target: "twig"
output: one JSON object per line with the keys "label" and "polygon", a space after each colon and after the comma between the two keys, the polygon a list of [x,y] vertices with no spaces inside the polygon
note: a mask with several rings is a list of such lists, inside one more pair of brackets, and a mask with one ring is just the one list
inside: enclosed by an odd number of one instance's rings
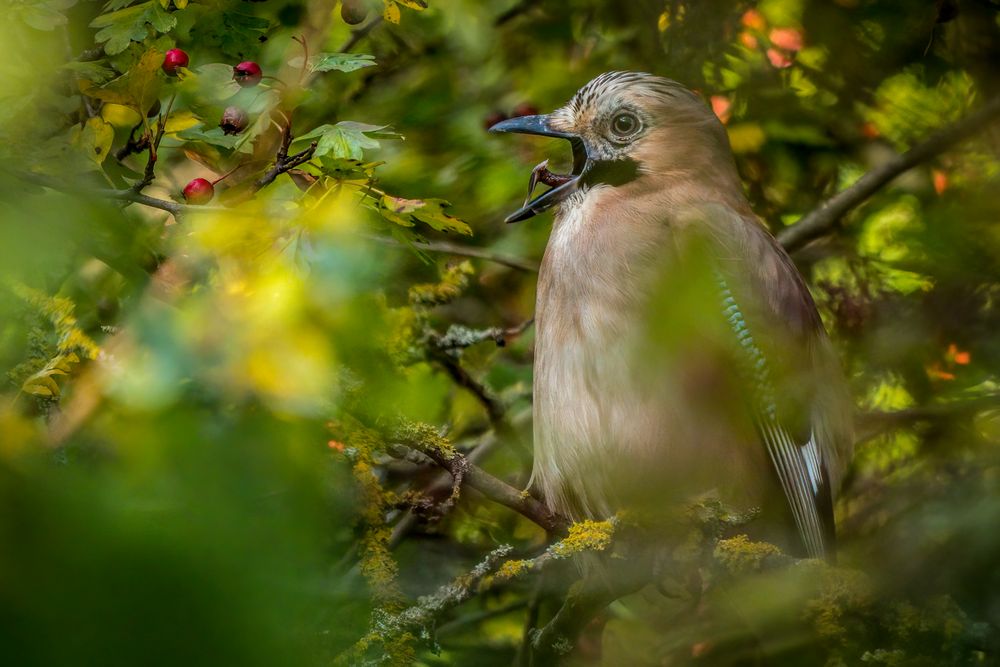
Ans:
{"label": "twig", "polygon": [[141,121],[133,127],[126,143],[116,151],[115,158],[120,162],[132,154],[139,153],[148,148],[149,138],[145,133],[138,139],[135,138],[135,132],[145,124]]}
{"label": "twig", "polygon": [[494,27],[498,28],[515,18],[536,6],[539,4],[539,0],[522,0],[522,1],[503,12],[494,20]]}
{"label": "twig", "polygon": [[503,403],[469,373],[452,354],[431,348],[431,356],[451,377],[455,383],[471,392],[479,401],[485,409],[491,424],[500,435],[504,435],[510,432],[510,428],[505,422],[506,408]]}
{"label": "twig", "polygon": [[350,658],[357,658],[376,642],[387,645],[403,634],[415,630],[425,630],[431,626],[439,616],[469,599],[478,592],[480,582],[492,573],[511,552],[513,548],[508,545],[502,545],[491,552],[469,572],[455,578],[452,582],[439,588],[433,595],[425,596],[415,605],[395,615],[383,615],[373,618],[372,629],[344,656],[350,664],[358,664]]}
{"label": "twig", "polygon": [[453,324],[443,336],[433,338],[430,343],[437,349],[444,352],[454,352],[488,340],[493,340],[497,347],[505,347],[509,339],[518,337],[532,325],[535,318],[531,318],[514,327],[506,328],[494,327],[481,330],[471,329],[467,327]]}
{"label": "twig", "polygon": [[948,419],[972,415],[981,411],[1000,408],[1000,393],[994,393],[970,399],[932,404],[893,411],[881,412],[872,412],[860,415],[856,419],[859,433],[855,442],[863,442],[890,430],[907,426],[915,422]]}
{"label": "twig", "polygon": [[403,248],[413,247],[426,251],[482,259],[518,270],[526,272],[538,272],[538,265],[530,261],[512,256],[494,253],[486,249],[467,246],[446,242],[424,242],[402,243],[393,238],[370,235],[363,235],[368,239],[381,244]]}
{"label": "twig", "polygon": [[491,500],[511,509],[532,521],[551,534],[564,532],[568,524],[566,520],[550,511],[545,505],[527,493],[519,490],[488,473],[472,463],[463,455],[457,452],[447,455],[433,448],[420,448],[419,442],[395,443],[390,453],[399,458],[406,458],[409,449],[417,448],[436,464],[445,470],[455,479],[462,478],[465,484],[475,489]]}
{"label": "twig", "polygon": [[158,159],[158,150],[165,132],[166,123],[172,109],[176,96],[176,91],[171,97],[167,105],[165,112],[158,116],[156,131],[152,138],[149,137],[150,131],[146,132],[146,144],[149,154],[142,179],[133,185],[130,189],[132,192],[139,193],[155,179],[155,166]]}
{"label": "twig", "polygon": [[166,211],[176,216],[194,210],[208,210],[208,207],[201,206],[193,207],[188,205],[152,197],[135,191],[131,189],[125,190],[118,190],[106,189],[102,190],[92,191],[96,194],[111,199],[120,200],[139,204]]}
{"label": "twig", "polygon": [[383,16],[380,14],[368,23],[360,28],[352,31],[350,36],[346,42],[342,45],[339,51],[344,54],[353,48],[375,28],[383,22]]}
{"label": "twig", "polygon": [[981,108],[949,127],[938,132],[901,155],[896,156],[867,173],[851,186],[831,197],[794,224],[777,233],[777,240],[789,251],[794,250],[831,229],[847,212],[861,204],[880,189],[907,170],[938,155],[954,145],[969,138],[1000,116],[1000,96],[989,101]]}
{"label": "twig", "polygon": [[306,162],[311,159],[317,146],[317,142],[313,141],[306,149],[291,156],[287,153],[293,139],[291,128],[292,119],[289,114],[282,132],[282,138],[276,154],[274,165],[254,183],[253,192],[258,191],[271,183],[280,175]]}

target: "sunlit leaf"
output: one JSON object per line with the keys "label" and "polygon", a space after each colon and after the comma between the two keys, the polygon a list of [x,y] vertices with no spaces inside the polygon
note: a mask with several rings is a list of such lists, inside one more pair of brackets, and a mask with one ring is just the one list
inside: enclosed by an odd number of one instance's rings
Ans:
{"label": "sunlit leaf", "polygon": [[412,227],[418,222],[423,223],[438,231],[447,232],[455,232],[465,235],[472,235],[472,230],[465,222],[449,214],[444,210],[451,205],[442,199],[409,199],[387,195],[383,195],[379,201],[378,210],[383,217],[391,222],[404,227]]}
{"label": "sunlit leaf", "polygon": [[[350,72],[362,68],[376,65],[374,56],[365,54],[343,53],[322,53],[310,58],[309,65],[310,71],[324,72],[334,70],[345,72]],[[303,57],[299,56],[288,63],[294,67],[301,67]]]}
{"label": "sunlit leaf", "polygon": [[150,50],[145,52],[138,63],[126,73],[102,86],[97,86],[92,81],[80,80],[79,85],[82,93],[92,98],[129,107],[144,116],[157,99],[162,82],[159,72],[164,54],[156,50]]}
{"label": "sunlit leaf", "polygon": [[89,119],[82,128],[75,128],[74,145],[79,149],[91,160],[97,165],[101,164],[107,156],[114,138],[114,127],[102,118],[98,116]]}
{"label": "sunlit leaf", "polygon": [[399,24],[401,17],[401,12],[399,6],[392,0],[386,0],[383,15],[384,19],[389,22],[395,24]]}

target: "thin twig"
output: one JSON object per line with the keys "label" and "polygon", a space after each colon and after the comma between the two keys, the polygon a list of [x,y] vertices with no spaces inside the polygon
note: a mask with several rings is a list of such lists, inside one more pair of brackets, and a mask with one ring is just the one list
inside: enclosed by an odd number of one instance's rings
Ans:
{"label": "thin twig", "polygon": [[522,1],[503,12],[494,20],[494,27],[499,28],[508,22],[540,4],[539,0],[522,0]]}
{"label": "thin twig", "polygon": [[339,51],[344,54],[353,48],[375,28],[383,22],[383,16],[380,14],[368,23],[360,28],[352,31],[350,36],[346,42],[342,45]]}
{"label": "thin twig", "polygon": [[363,235],[370,240],[385,245],[403,248],[413,247],[424,251],[482,259],[524,272],[538,272],[538,265],[528,260],[508,255],[495,253],[487,249],[446,242],[421,242],[403,243],[392,238],[372,235]]}
{"label": "thin twig", "polygon": [[794,224],[777,233],[777,239],[787,250],[792,251],[830,230],[845,214],[862,203],[880,189],[904,172],[919,164],[935,157],[956,144],[973,136],[1000,116],[1000,96],[989,101],[982,107],[951,126],[938,132],[901,155],[896,156],[867,173],[851,186],[829,198]]}
{"label": "thin twig", "polygon": [[165,112],[158,116],[156,130],[154,135],[150,140],[148,131],[147,136],[146,144],[149,154],[142,179],[133,185],[130,190],[138,194],[155,179],[155,166],[158,159],[158,152],[160,144],[165,133],[166,122],[171,112],[176,96],[176,91],[170,98],[166,108]]}
{"label": "thin twig", "polygon": [[534,318],[530,318],[517,326],[506,328],[495,327],[479,330],[471,329],[467,327],[453,324],[443,336],[434,337],[430,342],[438,350],[445,352],[453,352],[461,350],[481,342],[491,340],[499,347],[505,347],[508,341],[519,336],[532,325]]}

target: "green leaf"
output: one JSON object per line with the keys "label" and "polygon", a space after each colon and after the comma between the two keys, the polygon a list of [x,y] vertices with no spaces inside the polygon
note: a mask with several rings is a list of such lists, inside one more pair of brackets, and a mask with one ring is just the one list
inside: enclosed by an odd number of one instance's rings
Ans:
{"label": "green leaf", "polygon": [[[316,72],[324,72],[334,70],[345,72],[349,72],[376,65],[374,56],[365,54],[341,53],[321,53],[309,59],[309,70]],[[301,67],[302,58],[301,56],[288,63],[294,67]]]}
{"label": "green leaf", "polygon": [[79,84],[81,91],[86,95],[103,101],[127,106],[144,115],[157,99],[162,81],[159,72],[163,58],[163,53],[152,48],[143,54],[138,63],[125,74],[100,87],[88,80],[81,80]]}
{"label": "green leaf", "polygon": [[111,68],[105,65],[100,61],[89,61],[85,62],[75,61],[71,61],[62,65],[62,68],[70,71],[79,77],[100,85],[108,82],[116,77],[117,73]]}
{"label": "green leaf", "polygon": [[207,131],[201,128],[191,128],[177,133],[177,137],[185,141],[200,141],[212,145],[230,149],[234,149],[242,137],[238,135],[225,135],[220,128],[213,128]]}
{"label": "green leaf", "polygon": [[334,125],[325,124],[316,128],[310,132],[295,139],[295,144],[316,139],[317,145],[314,157],[346,158],[357,160],[363,159],[363,150],[379,147],[380,143],[366,134],[384,130],[386,126],[379,126],[349,121],[343,121]]}
{"label": "green leaf", "polygon": [[377,167],[385,163],[381,162],[364,162],[352,159],[336,158],[325,157],[322,161],[324,173],[331,177],[339,180],[354,181],[368,181],[374,178],[374,172]]}
{"label": "green leaf", "polygon": [[387,220],[403,227],[412,227],[418,222],[425,224],[438,231],[446,232],[455,232],[465,235],[472,235],[472,230],[465,222],[447,213],[445,209],[450,207],[450,203],[440,199],[409,199],[384,195],[379,200],[377,206],[379,213]]}
{"label": "green leaf", "polygon": [[169,32],[176,24],[176,17],[164,9],[157,0],[151,0],[145,3],[98,16],[89,25],[100,30],[95,36],[96,41],[105,43],[105,52],[110,55],[120,53],[128,47],[131,41],[142,42],[148,35],[150,26],[160,33]]}
{"label": "green leaf", "polygon": [[215,10],[199,15],[199,21],[193,26],[192,37],[195,41],[215,45],[226,55],[236,59],[243,59],[256,52],[260,44],[259,39],[264,35],[271,25],[269,20],[254,15],[231,11],[222,11]]}

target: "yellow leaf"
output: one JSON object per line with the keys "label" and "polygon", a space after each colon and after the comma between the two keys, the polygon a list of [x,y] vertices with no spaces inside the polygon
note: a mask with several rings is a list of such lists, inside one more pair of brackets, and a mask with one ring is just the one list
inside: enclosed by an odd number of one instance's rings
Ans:
{"label": "yellow leaf", "polygon": [[188,4],[188,0],[174,0],[174,3],[177,9],[184,9],[186,8]]}
{"label": "yellow leaf", "polygon": [[384,19],[389,22],[395,24],[399,24],[401,16],[401,12],[398,5],[396,4],[394,0],[386,0],[384,13],[383,14]]}
{"label": "yellow leaf", "polygon": [[38,396],[59,396],[59,388],[55,381],[48,375],[48,368],[41,371],[31,376],[23,383],[22,390],[26,393]]}
{"label": "yellow leaf", "polygon": [[82,93],[90,97],[111,103],[123,105],[133,109],[138,113],[145,114],[156,100],[162,80],[158,74],[163,58],[163,53],[155,49],[151,49],[143,54],[139,62],[126,73],[102,86],[99,86],[88,80],[80,80],[78,85]]}
{"label": "yellow leaf", "polygon": [[109,152],[114,136],[114,128],[101,117],[94,117],[89,119],[82,128],[76,126],[72,135],[72,143],[84,152],[86,156],[97,164],[101,164]]}
{"label": "yellow leaf", "polygon": [[168,119],[165,126],[165,132],[169,134],[183,131],[203,122],[195,116],[192,112],[188,110],[173,113]]}
{"label": "yellow leaf", "polygon": [[766,134],[759,124],[755,123],[741,123],[729,126],[728,131],[731,145],[734,152],[738,154],[755,152],[761,148],[766,140]]}
{"label": "yellow leaf", "polygon": [[54,396],[53,392],[47,387],[39,385],[26,385],[21,388],[26,393],[37,396]]}
{"label": "yellow leaf", "polygon": [[141,116],[133,109],[124,105],[115,103],[107,103],[102,106],[101,115],[104,120],[116,127],[133,127],[141,121]]}
{"label": "yellow leaf", "polygon": [[170,0],[159,0],[159,3],[164,10],[168,10],[169,8]]}

